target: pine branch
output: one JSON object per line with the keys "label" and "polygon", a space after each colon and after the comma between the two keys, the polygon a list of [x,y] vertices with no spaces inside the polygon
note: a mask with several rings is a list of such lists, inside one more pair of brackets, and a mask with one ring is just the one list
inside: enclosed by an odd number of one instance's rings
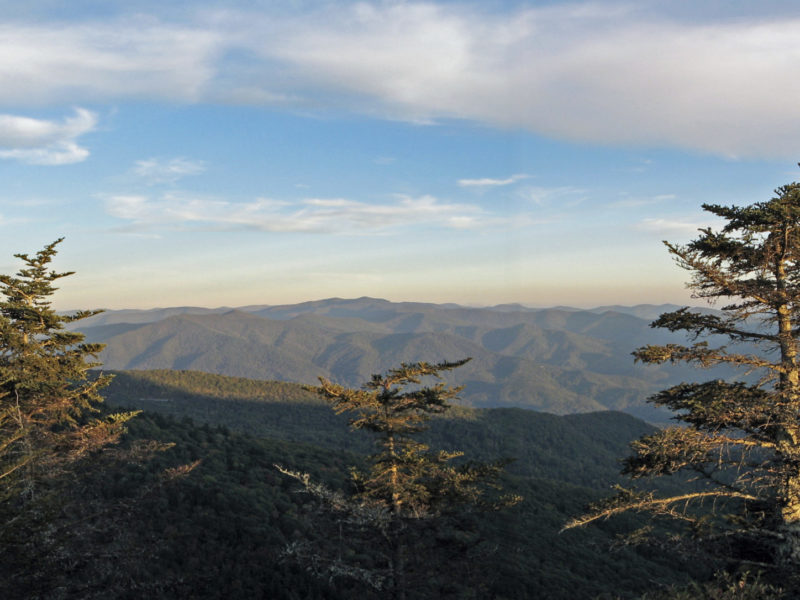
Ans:
{"label": "pine branch", "polygon": [[685,507],[690,502],[721,498],[758,501],[758,497],[753,495],[729,490],[721,490],[717,491],[696,492],[664,498],[657,498],[650,495],[641,496],[623,493],[613,498],[616,502],[607,507],[571,520],[563,527],[561,531],[583,526],[592,522],[626,512],[649,512],[679,518],[687,518],[684,513],[674,512],[673,505],[684,503]]}

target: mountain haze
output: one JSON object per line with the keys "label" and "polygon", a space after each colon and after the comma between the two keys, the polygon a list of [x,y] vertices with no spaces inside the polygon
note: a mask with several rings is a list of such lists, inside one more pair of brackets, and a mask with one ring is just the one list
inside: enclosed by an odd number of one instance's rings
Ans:
{"label": "mountain haze", "polygon": [[101,357],[107,369],[189,369],[232,376],[313,384],[321,376],[352,387],[368,380],[370,376],[404,362],[453,360],[472,356],[472,362],[450,375],[449,382],[465,386],[462,396],[466,403],[476,407],[519,406],[561,414],[609,409],[624,410],[645,417],[653,415],[643,403],[648,395],[670,381],[689,375],[691,370],[635,366],[629,352],[641,345],[675,340],[677,336],[649,327],[649,320],[629,313],[648,313],[670,307],[640,307],[627,310],[534,309],[510,305],[488,308],[478,308],[361,298],[352,300],[332,299],[278,306],[254,306],[241,309],[198,309],[189,307],[143,311],[107,311],[84,322],[82,329],[89,341],[108,344]]}

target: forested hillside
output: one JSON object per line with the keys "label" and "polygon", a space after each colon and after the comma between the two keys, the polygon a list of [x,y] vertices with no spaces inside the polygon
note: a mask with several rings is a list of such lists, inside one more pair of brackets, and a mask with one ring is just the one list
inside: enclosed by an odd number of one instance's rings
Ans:
{"label": "forested hillside", "polygon": [[[371,448],[367,436],[349,433],[346,416],[338,416],[315,394],[296,384],[221,376],[192,371],[159,370],[118,372],[105,394],[110,405],[131,407],[178,418],[188,417],[199,423],[224,426],[253,436],[318,445],[346,451],[369,452]],[[435,419],[427,436],[432,446],[462,450],[473,459],[515,458],[508,470],[517,474],[554,479],[578,485],[595,484],[606,487],[619,478],[618,458],[625,453],[628,441],[655,430],[650,426],[621,412],[603,412],[560,416],[516,408],[484,409],[456,407],[446,417]]]}
{"label": "forested hillside", "polygon": [[[321,581],[280,555],[286,543],[313,535],[318,512],[307,495],[299,493],[297,483],[280,475],[272,465],[278,463],[302,470],[334,487],[345,485],[349,465],[358,464],[371,446],[317,399],[295,385],[230,378],[194,372],[118,372],[107,394],[109,404],[146,408],[146,412],[135,419],[120,452],[150,439],[175,445],[142,461],[93,464],[82,490],[70,490],[67,508],[85,516],[85,524],[67,526],[52,540],[46,569],[23,583],[37,594],[11,597],[107,597],[110,589],[119,597],[190,597],[350,598],[356,593],[347,580]],[[449,525],[451,533],[440,540],[449,554],[441,568],[450,574],[427,597],[478,598],[591,598],[603,593],[632,598],[656,585],[682,580],[684,566],[655,555],[625,549],[608,553],[614,534],[627,523],[559,535],[559,528],[588,502],[605,494],[610,484],[618,478],[618,460],[628,441],[653,429],[623,413],[595,413],[562,417],[519,409],[463,410],[434,421],[427,441],[436,448],[462,449],[470,459],[514,457],[502,485],[525,498],[522,503],[505,511],[473,514]],[[165,469],[180,469],[180,465],[196,465],[184,475],[164,478]],[[443,557],[431,555],[432,569]],[[65,567],[76,555],[84,558]]]}

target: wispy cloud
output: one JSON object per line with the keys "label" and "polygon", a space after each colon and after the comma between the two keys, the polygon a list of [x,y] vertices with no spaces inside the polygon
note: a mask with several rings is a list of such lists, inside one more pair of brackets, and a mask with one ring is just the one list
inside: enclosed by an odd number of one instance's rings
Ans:
{"label": "wispy cloud", "polygon": [[129,222],[130,227],[137,230],[155,228],[199,228],[215,230],[228,230],[241,229],[274,232],[336,233],[368,234],[406,226],[429,226],[460,229],[482,227],[493,220],[475,205],[447,203],[430,196],[416,197],[397,195],[393,202],[374,204],[339,198],[308,198],[295,203],[261,198],[250,202],[237,202],[166,194],[158,198],[138,195],[117,195],[106,199],[106,211],[112,216]]}
{"label": "wispy cloud", "polygon": [[187,159],[182,157],[177,158],[165,159],[152,158],[137,161],[133,169],[134,174],[149,184],[174,183],[186,176],[196,175],[205,171],[205,162]]}
{"label": "wispy cloud", "polygon": [[462,179],[458,180],[458,185],[464,187],[494,187],[510,185],[530,177],[530,175],[524,174],[516,174],[504,179],[485,178],[471,179]]}
{"label": "wispy cloud", "polygon": [[637,229],[644,231],[657,233],[661,235],[678,235],[685,236],[697,234],[698,230],[709,225],[698,220],[679,220],[660,218],[644,218],[636,226]]}
{"label": "wispy cloud", "polygon": [[569,186],[548,187],[534,186],[527,186],[519,191],[518,195],[522,198],[537,205],[542,206],[550,204],[557,200],[561,204],[576,204],[581,202],[585,199],[586,191],[580,188]]}
{"label": "wispy cloud", "polygon": [[[648,7],[608,1],[491,11],[475,3],[359,2],[350,4],[322,3],[304,11],[219,9],[199,3],[193,12],[160,18],[154,5],[147,16],[62,22],[22,21],[0,25],[0,105],[17,106],[146,99],[288,105],[349,110],[418,122],[454,118],[528,130],[556,138],[614,144],[673,145],[730,156],[795,157],[800,149],[800,78],[794,77],[800,60],[800,18],[792,14],[743,15],[728,19],[682,20]],[[64,147],[60,161],[75,160],[78,149]]]}
{"label": "wispy cloud", "polygon": [[89,151],[77,144],[76,140],[82,135],[95,129],[97,122],[96,115],[90,111],[78,107],[72,117],[68,117],[60,122],[6,114],[0,115],[0,158],[16,160],[30,164],[47,165],[60,165],[81,162],[89,156]]}

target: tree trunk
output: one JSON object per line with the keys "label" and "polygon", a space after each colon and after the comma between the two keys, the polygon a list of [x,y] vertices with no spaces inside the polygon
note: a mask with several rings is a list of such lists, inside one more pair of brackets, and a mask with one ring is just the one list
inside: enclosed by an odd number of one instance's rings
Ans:
{"label": "tree trunk", "polygon": [[786,497],[781,510],[782,523],[779,529],[782,538],[779,542],[777,560],[779,566],[794,571],[800,564],[800,476],[794,475],[787,480],[786,487]]}
{"label": "tree trunk", "polygon": [[406,549],[404,544],[398,537],[395,541],[393,552],[393,596],[395,600],[406,600],[405,556]]}
{"label": "tree trunk", "polygon": [[[397,450],[393,431],[389,429],[386,434],[385,446],[391,459],[390,476],[391,507],[393,519],[390,529],[392,540],[392,563],[391,567],[392,579],[392,590],[394,600],[406,600],[405,563],[405,546],[402,540],[402,501],[399,482]],[[386,420],[391,419],[387,409],[385,413]]]}
{"label": "tree trunk", "polygon": [[[792,309],[785,294],[786,286],[786,266],[782,256],[775,269],[777,289],[783,296],[782,300],[776,308],[781,358],[780,389],[784,400],[794,409],[800,404],[800,369],[797,364],[797,343],[793,332]],[[787,460],[789,472],[787,472],[783,484],[780,512],[781,525],[778,530],[782,537],[779,543],[776,559],[780,567],[793,569],[800,564],[800,469],[794,465],[795,460]],[[784,423],[778,446],[785,457],[792,457],[797,455],[800,448],[800,424],[795,417],[789,422]]]}

